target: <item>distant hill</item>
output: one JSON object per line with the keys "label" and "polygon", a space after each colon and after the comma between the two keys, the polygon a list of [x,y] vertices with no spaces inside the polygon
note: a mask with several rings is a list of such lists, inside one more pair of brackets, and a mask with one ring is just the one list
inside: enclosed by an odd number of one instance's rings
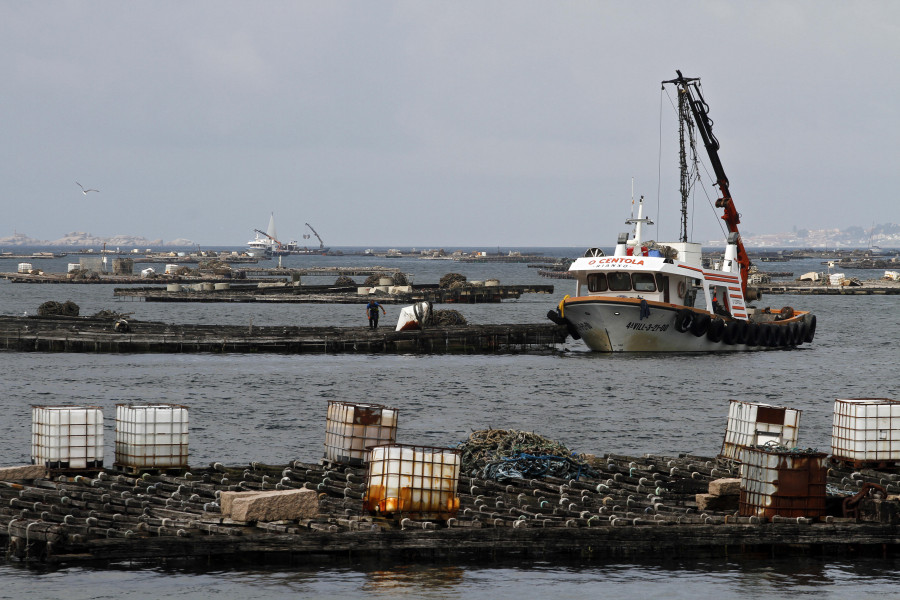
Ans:
{"label": "distant hill", "polygon": [[101,246],[105,243],[107,247],[138,248],[144,248],[164,246],[191,246],[195,245],[193,241],[182,238],[166,242],[161,239],[151,240],[140,236],[116,235],[109,237],[101,237],[88,233],[75,231],[68,233],[56,240],[51,241],[35,239],[21,233],[15,233],[11,236],[0,237],[0,247],[17,246],[57,246],[82,248],[96,246]]}
{"label": "distant hill", "polygon": [[[877,246],[887,248],[895,248],[900,247],[900,225],[888,223],[866,229],[858,226],[852,226],[845,229],[821,229],[817,230],[803,229],[797,229],[791,232],[766,234],[759,234],[751,232],[742,233],[742,240],[747,247],[802,247],[807,248],[824,247],[835,248],[839,247],[856,248],[866,248],[872,246]],[[709,241],[709,245],[724,245],[724,240]]]}

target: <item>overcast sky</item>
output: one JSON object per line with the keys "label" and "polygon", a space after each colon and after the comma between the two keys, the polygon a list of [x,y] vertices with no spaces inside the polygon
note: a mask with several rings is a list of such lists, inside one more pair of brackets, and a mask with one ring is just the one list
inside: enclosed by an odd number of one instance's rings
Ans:
{"label": "overcast sky", "polygon": [[[17,232],[49,241],[75,230],[102,236],[125,234],[165,239],[186,238],[205,245],[242,245],[274,214],[281,241],[302,236],[309,221],[330,246],[610,246],[629,215],[632,180],[658,225],[650,234],[660,241],[678,236],[677,123],[660,83],[681,69],[686,76],[700,77],[745,234],[900,222],[900,2],[552,1],[397,1],[26,2],[0,0],[0,170],[0,237]],[[695,242],[722,236],[705,196],[700,194],[693,229]],[[102,191],[84,196],[75,181]]]}

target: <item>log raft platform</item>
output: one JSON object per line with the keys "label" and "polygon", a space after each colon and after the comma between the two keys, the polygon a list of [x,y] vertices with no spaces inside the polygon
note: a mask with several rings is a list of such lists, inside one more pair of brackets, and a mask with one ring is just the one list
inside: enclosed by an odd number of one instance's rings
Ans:
{"label": "log raft platform", "polygon": [[150,282],[163,285],[171,283],[189,284],[200,283],[240,283],[244,284],[273,282],[273,278],[259,277],[254,277],[238,279],[219,276],[211,274],[196,276],[188,276],[157,274],[151,279],[142,277],[138,275],[118,275],[106,273],[96,274],[96,277],[69,278],[67,274],[53,273],[36,274],[16,273],[0,273],[0,279],[5,279],[12,283],[49,284],[81,284],[146,285]]}
{"label": "log raft platform", "polygon": [[249,286],[234,286],[220,290],[193,290],[169,291],[160,287],[114,288],[114,296],[123,299],[151,302],[232,302],[247,303],[251,302],[355,304],[367,302],[370,296],[385,304],[409,304],[422,301],[428,301],[436,304],[451,303],[473,304],[478,303],[497,303],[504,300],[520,298],[522,294],[531,293],[553,294],[554,285],[529,285],[465,286],[453,288],[441,288],[436,285],[426,286],[414,286],[411,292],[390,294],[359,294],[357,286],[344,287],[326,286],[296,286],[288,285],[273,287]]}
{"label": "log raft platform", "polygon": [[754,286],[764,295],[769,294],[775,295],[780,294],[801,295],[900,295],[900,283],[886,280],[864,281],[861,285],[824,285],[818,282],[804,283],[799,282],[791,283],[776,283],[758,284]]}
{"label": "log raft platform", "polygon": [[568,335],[566,328],[552,323],[475,325],[429,327],[423,330],[394,331],[393,325],[372,329],[360,327],[236,326],[161,323],[127,320],[127,327],[116,328],[117,320],[88,317],[32,317],[0,316],[0,349],[16,351],[118,353],[272,353],[291,354],[314,353],[450,353],[541,352],[556,351]]}
{"label": "log raft platform", "polygon": [[[458,488],[460,511],[447,520],[417,521],[400,515],[374,516],[364,511],[365,473],[361,468],[294,462],[280,467],[251,463],[245,467],[225,467],[218,463],[177,474],[145,473],[139,476],[99,470],[79,474],[55,473],[24,479],[0,481],[0,541],[6,544],[8,559],[53,564],[107,564],[133,560],[151,564],[253,562],[261,564],[357,558],[423,561],[457,559],[534,559],[549,560],[797,554],[895,555],[900,547],[897,501],[862,499],[853,515],[816,518],[738,517],[734,510],[700,509],[696,500],[713,479],[736,476],[736,466],[690,455],[633,457],[608,455],[596,459],[600,474],[593,479],[513,479],[502,482],[461,475]],[[318,495],[310,518],[271,522],[238,522],[222,516],[220,494],[225,491],[292,490],[311,489]],[[880,482],[890,495],[900,491],[895,476],[872,471],[857,472],[829,470],[828,483],[851,494],[870,482]]]}
{"label": "log raft platform", "polygon": [[233,269],[230,276],[213,275],[213,271],[201,270],[201,276],[167,275],[159,272],[151,278],[143,277],[139,274],[124,274],[94,273],[97,278],[70,278],[68,273],[47,273],[37,274],[10,272],[0,272],[0,278],[15,283],[119,284],[178,283],[257,283],[279,281],[291,281],[304,276],[335,277],[345,276],[350,277],[391,276],[397,273],[397,269],[376,266],[368,267],[265,268],[261,267],[248,267]]}

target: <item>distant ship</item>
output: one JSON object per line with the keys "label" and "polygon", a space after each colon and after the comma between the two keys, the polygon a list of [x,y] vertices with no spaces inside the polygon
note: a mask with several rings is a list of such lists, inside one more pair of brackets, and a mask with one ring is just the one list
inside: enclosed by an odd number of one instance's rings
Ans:
{"label": "distant ship", "polygon": [[[324,246],[322,239],[309,223],[305,224],[319,241],[319,247],[313,248],[302,246],[295,240],[285,243],[281,242],[278,238],[274,220],[274,213],[271,213],[269,223],[266,231],[254,229],[256,234],[255,238],[247,242],[248,253],[253,256],[262,256],[267,257],[293,255],[322,255],[327,254],[330,248]],[[309,239],[311,235],[305,234],[303,239]]]}

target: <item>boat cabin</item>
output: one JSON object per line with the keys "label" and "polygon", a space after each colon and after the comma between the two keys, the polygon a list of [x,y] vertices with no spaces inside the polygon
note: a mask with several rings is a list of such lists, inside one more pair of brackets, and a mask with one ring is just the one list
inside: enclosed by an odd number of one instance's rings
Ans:
{"label": "boat cabin", "polygon": [[715,314],[740,317],[746,314],[740,284],[740,275],[735,259],[736,247],[731,243],[726,250],[725,259],[718,269],[703,269],[700,244],[681,242],[658,245],[665,248],[664,252],[637,245],[623,233],[612,257],[605,256],[593,249],[585,256],[576,260],[570,268],[576,278],[576,296],[612,296],[626,298],[637,298],[670,304],[699,308]]}

